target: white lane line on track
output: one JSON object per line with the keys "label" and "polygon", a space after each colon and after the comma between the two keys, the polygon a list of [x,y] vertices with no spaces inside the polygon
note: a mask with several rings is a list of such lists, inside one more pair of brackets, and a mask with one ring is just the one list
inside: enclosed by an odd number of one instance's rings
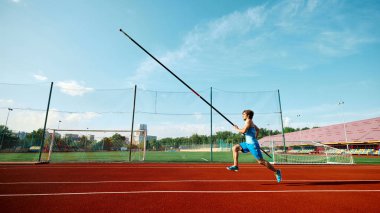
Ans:
{"label": "white lane line on track", "polygon": [[200,193],[205,194],[203,193],[214,194],[222,194],[245,193],[348,193],[353,192],[357,193],[364,192],[373,192],[380,193],[380,190],[264,190],[258,190],[256,191],[131,191],[109,192],[91,192],[59,193],[51,193],[29,194],[0,194],[0,197],[10,197],[45,196],[56,196],[79,195],[92,195],[115,194],[145,194],[166,193]]}
{"label": "white lane line on track", "polygon": [[[0,168],[4,170],[11,169],[224,169],[228,164],[224,165],[216,166],[106,166],[108,165],[102,166],[82,166],[84,167],[76,166],[37,166],[30,166],[26,167],[20,166],[12,166]],[[315,165],[305,166],[296,166],[276,165],[276,167],[283,168],[310,169],[320,168],[327,169],[348,169],[346,168],[355,169],[371,169],[380,170],[380,166],[369,166],[371,167],[363,166],[337,165],[329,165],[319,166]],[[262,169],[266,167],[259,165],[257,166],[240,166],[239,169]]]}
{"label": "white lane line on track", "polygon": [[[241,180],[231,179],[227,179],[225,180],[132,180],[110,181],[44,181],[46,182],[40,181],[18,182],[0,182],[0,185],[11,185],[44,184],[99,184],[106,183],[104,184],[111,183],[178,183],[201,182],[213,183],[234,182],[275,182],[275,180]],[[379,182],[380,184],[380,180],[283,180],[282,183],[286,183],[309,182],[324,182],[328,183],[341,182],[348,182],[346,183],[355,182]]]}

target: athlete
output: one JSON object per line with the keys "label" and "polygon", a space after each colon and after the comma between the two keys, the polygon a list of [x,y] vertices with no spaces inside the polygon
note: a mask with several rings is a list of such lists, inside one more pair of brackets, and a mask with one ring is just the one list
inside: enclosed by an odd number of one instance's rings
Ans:
{"label": "athlete", "polygon": [[233,157],[234,163],[232,166],[227,167],[227,169],[233,171],[237,172],[239,169],[238,165],[238,161],[239,151],[246,153],[250,152],[256,159],[259,164],[263,165],[275,173],[275,175],[277,182],[281,182],[282,178],[281,172],[279,169],[275,169],[270,163],[263,158],[257,138],[259,132],[259,128],[254,124],[252,120],[254,113],[252,110],[243,110],[242,117],[245,122],[245,126],[241,129],[236,125],[234,126],[236,131],[240,133],[245,134],[246,141],[239,144],[234,145],[232,149],[233,153]]}

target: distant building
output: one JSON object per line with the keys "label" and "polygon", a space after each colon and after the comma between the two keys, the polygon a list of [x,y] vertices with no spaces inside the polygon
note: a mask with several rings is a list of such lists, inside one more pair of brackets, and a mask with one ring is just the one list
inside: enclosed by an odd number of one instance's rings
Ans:
{"label": "distant building", "polygon": [[125,139],[125,143],[128,144],[130,144],[130,140],[127,136]]}
{"label": "distant building", "polygon": [[15,136],[16,134],[18,138],[22,140],[25,139],[28,133],[21,131],[17,132],[13,132],[12,130],[12,132]]}
{"label": "distant building", "polygon": [[56,132],[55,133],[55,137],[57,138],[61,138],[61,134]]}
{"label": "distant building", "polygon": [[[155,140],[157,140],[157,136],[154,136],[148,135],[147,126],[147,124],[140,124],[139,130],[144,130],[146,135],[146,141]],[[144,133],[140,132],[138,132],[139,142],[142,142],[144,139],[144,135],[145,137]]]}
{"label": "distant building", "polygon": [[148,135],[146,139],[146,141],[148,141],[157,140],[157,136],[150,136]]}
{"label": "distant building", "polygon": [[143,130],[147,131],[147,124],[140,124],[140,126],[139,130]]}
{"label": "distant building", "polygon": [[90,141],[94,141],[95,139],[95,135],[86,135],[86,138]]}
{"label": "distant building", "polygon": [[80,136],[77,134],[65,134],[65,137],[70,139],[74,141],[76,141],[80,140]]}

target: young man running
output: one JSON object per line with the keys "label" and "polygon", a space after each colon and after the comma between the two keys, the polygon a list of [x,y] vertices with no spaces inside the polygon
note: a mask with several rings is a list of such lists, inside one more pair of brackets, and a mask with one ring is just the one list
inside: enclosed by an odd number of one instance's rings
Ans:
{"label": "young man running", "polygon": [[264,159],[260,150],[260,146],[257,139],[257,136],[259,132],[259,128],[254,124],[252,120],[254,113],[252,110],[243,110],[242,117],[245,122],[245,126],[240,130],[236,124],[234,129],[240,133],[245,134],[246,141],[239,144],[234,145],[232,149],[233,155],[234,165],[227,167],[228,170],[235,171],[237,172],[239,170],[238,165],[238,159],[239,151],[246,153],[250,152],[256,159],[259,164],[263,165],[275,173],[276,178],[278,183],[282,181],[281,171],[274,168],[269,162]]}

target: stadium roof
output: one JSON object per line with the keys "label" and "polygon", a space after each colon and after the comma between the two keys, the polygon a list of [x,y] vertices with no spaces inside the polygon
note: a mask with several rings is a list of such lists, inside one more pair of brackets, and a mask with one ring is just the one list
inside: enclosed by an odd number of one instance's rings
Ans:
{"label": "stadium roof", "polygon": [[[318,141],[324,143],[336,144],[349,142],[350,143],[365,143],[363,142],[373,143],[380,142],[380,117],[375,118],[333,125],[311,129],[294,132],[285,134],[286,141]],[[282,141],[282,134],[279,135],[267,136],[259,140],[260,142],[273,140],[278,141]]]}

